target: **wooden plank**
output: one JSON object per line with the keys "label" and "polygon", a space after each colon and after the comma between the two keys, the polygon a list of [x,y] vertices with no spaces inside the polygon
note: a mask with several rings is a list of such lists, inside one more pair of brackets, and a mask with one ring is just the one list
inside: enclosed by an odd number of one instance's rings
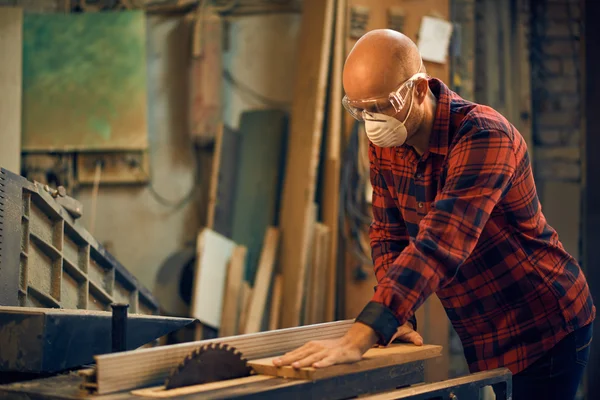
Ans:
{"label": "wooden plank", "polygon": [[354,363],[334,365],[326,368],[316,368],[310,367],[297,369],[290,366],[279,367],[273,366],[273,357],[249,361],[249,364],[257,373],[267,375],[296,379],[315,380],[342,375],[363,372],[388,366],[401,364],[438,357],[441,353],[441,346],[429,345],[417,346],[410,344],[394,344],[387,347],[380,347],[369,349],[360,361]]}
{"label": "wooden plank", "polygon": [[244,331],[247,322],[249,309],[253,293],[253,289],[252,288],[247,281],[243,281],[240,294],[241,298],[241,310],[239,318],[239,331],[242,332]]}
{"label": "wooden plank", "polygon": [[324,180],[322,210],[324,224],[329,227],[331,233],[327,264],[328,274],[327,293],[325,307],[325,319],[332,322],[335,318],[336,308],[336,295],[337,279],[339,203],[341,152],[341,140],[343,128],[343,120],[341,99],[343,96],[342,75],[345,51],[345,41],[347,0],[337,0],[335,16],[335,37],[333,51],[333,63],[331,71],[330,88],[329,124],[326,142],[326,157],[324,167]]}
{"label": "wooden plank", "polygon": [[269,226],[275,226],[278,206],[287,127],[287,114],[281,110],[257,110],[244,112],[241,116],[240,127],[240,142],[237,171],[236,199],[231,210],[233,214],[233,226],[231,238],[237,243],[248,247],[248,256],[246,278],[249,282],[253,282],[258,265],[264,238]]}
{"label": "wooden plank", "polygon": [[169,398],[186,395],[195,394],[226,388],[249,384],[275,378],[276,377],[265,375],[255,375],[253,376],[240,378],[189,386],[185,387],[168,390],[165,389],[165,386],[159,386],[135,390],[131,391],[131,394],[138,396],[152,398]]}
{"label": "wooden plank", "polygon": [[0,58],[2,62],[0,66],[0,136],[2,143],[0,147],[0,166],[19,175],[21,170],[21,126],[22,104],[22,60],[23,38],[23,9],[4,7],[0,9]]}
{"label": "wooden plank", "polygon": [[215,144],[212,159],[211,174],[209,184],[209,193],[206,226],[207,228],[214,229],[214,224],[216,208],[218,197],[219,178],[222,155],[223,153],[222,148],[224,132],[224,124],[219,124],[215,134]]}
{"label": "wooden plank", "polygon": [[309,296],[307,296],[310,278],[312,255],[314,250],[313,241],[315,231],[314,227],[316,223],[317,215],[317,204],[313,203],[307,216],[306,225],[308,228],[303,239],[302,244],[305,248],[302,250],[306,255],[306,259],[298,273],[298,280],[296,284],[296,289],[298,294],[293,305],[293,312],[298,314],[299,318],[299,325],[307,324],[305,320],[308,300]]}
{"label": "wooden plank", "polygon": [[253,333],[261,331],[261,327],[264,314],[266,310],[267,300],[272,279],[279,242],[279,230],[274,227],[269,227],[265,235],[264,243],[254,286],[253,293],[248,313],[248,318],[245,325],[244,333]]}
{"label": "wooden plank", "polygon": [[326,292],[328,285],[328,268],[329,254],[328,249],[330,228],[320,223],[316,223],[313,241],[313,247],[310,280],[307,292],[307,303],[305,324],[314,324],[324,322],[325,316],[325,308]]}
{"label": "wooden plank", "polygon": [[223,299],[227,267],[236,244],[232,241],[221,235],[205,227],[198,236],[197,249],[198,250],[192,297],[191,312],[192,317],[211,327],[216,328],[220,326]]}
{"label": "wooden plank", "polygon": [[275,330],[279,328],[279,320],[281,304],[282,292],[283,279],[281,274],[276,274],[274,281],[272,294],[271,301],[271,305],[269,323],[269,330]]}
{"label": "wooden plank", "polygon": [[315,197],[317,172],[322,134],[329,59],[331,48],[333,8],[333,0],[304,0],[297,55],[297,59],[290,136],[288,142],[287,161],[280,218],[281,222],[282,238],[281,265],[284,284],[281,317],[282,328],[299,326],[302,295],[301,287],[297,284],[303,284],[301,273],[307,262],[307,240],[310,221],[308,217]]}
{"label": "wooden plank", "polygon": [[232,336],[238,334],[238,320],[240,313],[241,296],[240,296],[243,279],[243,275],[246,263],[247,247],[238,245],[234,249],[228,267],[225,294],[223,300],[223,311],[221,317],[221,322],[219,330],[219,336],[222,337]]}
{"label": "wooden plank", "polygon": [[202,12],[198,20],[193,21],[192,26],[194,34],[192,44],[193,56],[190,62],[190,100],[189,125],[191,134],[194,139],[201,143],[209,142],[214,139],[221,121],[221,80],[214,77],[220,76],[222,69],[222,61],[223,25],[222,20],[218,13],[208,10]]}

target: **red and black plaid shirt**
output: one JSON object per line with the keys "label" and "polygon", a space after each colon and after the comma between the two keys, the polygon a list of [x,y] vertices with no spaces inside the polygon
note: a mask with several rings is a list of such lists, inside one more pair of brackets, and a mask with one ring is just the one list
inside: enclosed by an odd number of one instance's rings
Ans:
{"label": "red and black plaid shirt", "polygon": [[374,295],[357,320],[370,326],[380,335],[380,343],[388,343],[397,327],[406,322],[429,295],[437,294],[462,342],[466,359],[472,372],[507,366],[514,374],[521,371],[545,353],[570,332],[591,322],[595,316],[595,309],[586,280],[576,260],[565,251],[554,229],[546,222],[537,195],[525,141],[519,132],[503,117],[491,108],[465,101],[435,78],[428,83],[437,100],[437,108],[429,149],[420,158],[411,147],[381,148],[370,144],[371,181],[373,188],[373,219],[370,234],[375,273],[378,283]]}

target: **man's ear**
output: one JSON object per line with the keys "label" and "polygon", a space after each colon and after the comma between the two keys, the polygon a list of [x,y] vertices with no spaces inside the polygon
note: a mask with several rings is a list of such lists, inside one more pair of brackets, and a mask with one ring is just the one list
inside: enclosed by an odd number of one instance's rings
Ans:
{"label": "man's ear", "polygon": [[416,83],[415,91],[418,103],[420,104],[424,101],[427,96],[429,87],[428,88],[428,83],[426,79],[419,79]]}

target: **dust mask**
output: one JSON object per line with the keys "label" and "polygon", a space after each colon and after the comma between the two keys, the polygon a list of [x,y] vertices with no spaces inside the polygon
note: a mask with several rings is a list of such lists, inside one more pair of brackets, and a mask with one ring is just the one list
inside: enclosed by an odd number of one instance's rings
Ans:
{"label": "dust mask", "polygon": [[411,98],[411,103],[406,118],[402,122],[391,116],[379,113],[371,113],[368,118],[365,118],[365,131],[370,141],[375,145],[379,147],[395,147],[403,145],[407,138],[408,133],[405,124],[410,115],[412,109],[413,101]]}

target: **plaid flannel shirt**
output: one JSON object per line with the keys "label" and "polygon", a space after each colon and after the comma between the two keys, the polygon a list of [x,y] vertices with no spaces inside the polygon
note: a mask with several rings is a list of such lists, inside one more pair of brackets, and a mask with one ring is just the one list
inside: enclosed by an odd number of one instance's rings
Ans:
{"label": "plaid flannel shirt", "polygon": [[370,144],[370,176],[373,189],[373,218],[370,235],[375,274],[378,282],[374,296],[356,320],[370,326],[379,334],[379,344],[388,344],[397,327],[406,322],[429,296],[436,292],[462,342],[466,359],[472,372],[507,366],[514,373],[521,371],[540,357],[570,332],[591,322],[595,316],[595,309],[586,280],[576,260],[565,251],[554,229],[546,222],[537,195],[526,144],[520,133],[503,117],[491,108],[466,101],[450,90],[439,80],[431,78],[429,85],[437,100],[437,108],[429,149],[420,158],[411,147],[381,148]]}

